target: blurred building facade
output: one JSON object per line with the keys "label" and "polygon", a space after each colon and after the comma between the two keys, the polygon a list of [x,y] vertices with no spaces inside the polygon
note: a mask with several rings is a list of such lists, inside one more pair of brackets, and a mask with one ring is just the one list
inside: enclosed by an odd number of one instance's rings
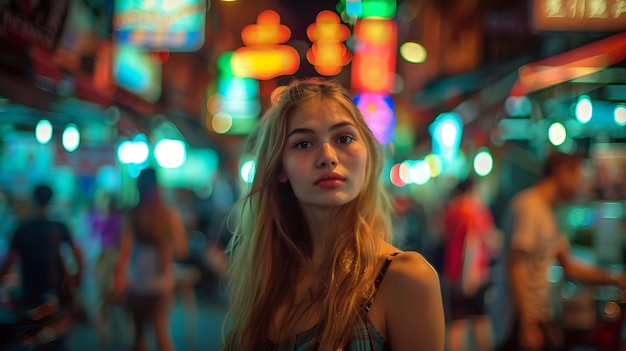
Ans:
{"label": "blurred building facade", "polygon": [[[311,43],[306,30],[322,9],[336,11],[351,31],[356,22],[341,13],[347,2],[335,1],[297,2],[284,0],[186,1],[189,6],[203,10],[202,44],[190,51],[150,50],[137,65],[149,75],[132,85],[115,76],[119,39],[116,35],[115,8],[126,2],[107,0],[24,1],[11,0],[0,3],[0,127],[2,131],[1,186],[20,195],[36,181],[52,178],[68,203],[78,194],[94,194],[101,186],[121,194],[124,203],[133,202],[133,195],[124,195],[142,163],[154,161],[152,153],[158,141],[165,138],[183,141],[186,160],[182,167],[162,168],[161,175],[168,187],[186,189],[202,197],[209,197],[217,185],[226,183],[234,189],[221,198],[236,198],[243,185],[240,178],[242,144],[245,134],[216,133],[212,96],[220,91],[220,57],[245,46],[240,33],[264,10],[273,9],[291,32],[287,44],[298,50],[300,65],[295,73],[258,81],[256,118],[269,107],[271,91],[293,78],[319,75],[305,57]],[[553,145],[549,139],[549,129],[555,121],[561,123],[569,134],[559,147],[578,148],[591,155],[623,155],[618,146],[625,136],[623,122],[615,122],[612,110],[626,101],[624,64],[626,59],[624,3],[616,0],[594,0],[581,7],[572,1],[436,0],[394,1],[398,44],[417,42],[427,51],[426,59],[416,64],[397,55],[393,97],[395,120],[395,136],[391,146],[392,163],[421,160],[432,153],[431,123],[441,114],[452,112],[460,116],[464,128],[458,145],[466,167],[451,176],[457,178],[474,171],[470,166],[480,150],[488,149],[493,159],[493,172],[484,177],[489,180],[493,200],[504,199],[537,176],[536,164]],[[437,203],[437,194],[455,182],[434,176],[425,186],[405,185],[398,190],[427,202]],[[149,145],[149,159],[125,165],[118,156],[120,143],[137,141],[138,137]],[[588,123],[579,122],[572,110],[580,98],[587,95],[604,117],[595,117]],[[63,145],[63,134],[69,124],[80,130],[80,144],[70,153]],[[38,123],[44,118],[52,124],[52,139],[43,144],[34,138]],[[350,87],[353,67],[349,64],[333,77]],[[597,176],[607,182],[623,172],[612,166],[603,166],[606,174]],[[173,1],[143,2],[167,8]],[[346,47],[356,50],[355,40],[347,39]],[[597,151],[600,143],[610,151]]]}

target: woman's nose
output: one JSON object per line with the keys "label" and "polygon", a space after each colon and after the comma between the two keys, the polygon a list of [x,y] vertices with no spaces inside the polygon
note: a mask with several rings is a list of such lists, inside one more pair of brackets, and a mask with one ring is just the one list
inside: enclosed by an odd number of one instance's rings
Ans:
{"label": "woman's nose", "polygon": [[317,164],[318,167],[333,167],[337,165],[338,161],[336,152],[334,148],[328,143],[322,143],[320,153],[318,157]]}

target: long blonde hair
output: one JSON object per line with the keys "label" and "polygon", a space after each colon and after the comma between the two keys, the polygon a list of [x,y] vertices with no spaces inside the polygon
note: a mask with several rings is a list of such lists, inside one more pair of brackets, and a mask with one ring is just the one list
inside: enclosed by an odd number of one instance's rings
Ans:
{"label": "long blonde hair", "polygon": [[289,184],[279,182],[278,178],[286,136],[288,119],[296,110],[309,103],[333,103],[353,118],[368,150],[365,182],[359,195],[339,211],[334,246],[322,275],[326,292],[320,299],[320,321],[317,330],[319,339],[316,348],[320,350],[336,350],[344,346],[354,325],[359,322],[364,303],[373,297],[377,247],[390,237],[390,203],[380,179],[384,155],[379,145],[351,97],[338,82],[319,79],[294,81],[283,90],[276,105],[265,115],[254,136],[255,174],[248,194],[241,200],[233,233],[234,237],[229,248],[230,262],[227,275],[230,289],[231,306],[225,326],[229,328],[225,349],[243,351],[263,349],[269,342],[269,331],[278,306],[294,296],[297,274],[312,254],[311,237],[298,201]]}

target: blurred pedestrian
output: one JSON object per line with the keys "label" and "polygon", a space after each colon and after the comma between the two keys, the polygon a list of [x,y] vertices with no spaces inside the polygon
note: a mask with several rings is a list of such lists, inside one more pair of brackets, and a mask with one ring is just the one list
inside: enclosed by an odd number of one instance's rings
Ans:
{"label": "blurred pedestrian", "polygon": [[589,283],[619,285],[622,289],[626,288],[626,274],[614,275],[603,269],[578,262],[572,254],[568,239],[559,229],[554,212],[556,207],[574,198],[581,188],[583,171],[583,157],[577,154],[566,154],[554,151],[550,154],[545,162],[543,175],[536,184],[516,195],[512,200],[511,208],[512,220],[512,232],[511,243],[508,255],[508,271],[515,311],[514,326],[502,350],[555,350],[562,349],[564,345],[562,332],[553,314],[548,275],[549,267],[557,262],[563,267],[564,276]]}
{"label": "blurred pedestrian", "polygon": [[255,174],[248,193],[242,201],[229,251],[228,281],[230,285],[231,308],[225,350],[388,350],[443,350],[445,334],[442,301],[438,276],[430,264],[417,252],[402,251],[387,242],[392,238],[390,219],[392,205],[380,181],[384,154],[349,94],[335,81],[316,79],[293,82],[280,93],[260,125],[255,146]]}
{"label": "blurred pedestrian", "polygon": [[395,194],[393,197],[393,206],[394,210],[393,223],[393,244],[402,250],[419,252],[425,256],[429,249],[425,243],[427,242],[427,230],[426,215],[423,206],[406,194]]}
{"label": "blurred pedestrian", "polygon": [[154,328],[157,344],[160,351],[170,351],[175,349],[170,332],[170,314],[175,292],[175,260],[186,258],[188,250],[185,230],[179,212],[168,205],[162,196],[157,180],[156,172],[151,168],[142,170],[137,180],[137,186],[139,193],[139,203],[126,214],[122,229],[119,257],[114,273],[113,290],[116,296],[126,296],[127,305],[132,315],[134,327],[134,336],[133,351],[147,351],[147,343],[145,338],[146,328],[150,326]]}
{"label": "blurred pedestrian", "polygon": [[0,262],[3,262],[8,254],[9,250],[9,245],[11,238],[18,223],[14,209],[14,205],[11,194],[4,189],[0,189]]}
{"label": "blurred pedestrian", "polygon": [[96,260],[95,271],[95,283],[96,291],[94,309],[95,307],[95,323],[99,336],[104,340],[108,339],[109,316],[113,307],[117,304],[114,300],[112,287],[114,270],[118,259],[119,246],[123,215],[122,211],[118,208],[113,193],[103,191],[96,193],[94,201],[94,208],[88,215],[89,227],[91,231],[91,235],[95,237],[100,247],[100,252]]}
{"label": "blurred pedestrian", "polygon": [[444,239],[444,269],[443,276],[447,291],[450,315],[447,330],[447,343],[449,351],[465,350],[468,346],[466,338],[468,331],[472,333],[475,346],[468,348],[483,351],[492,350],[494,346],[492,326],[486,307],[488,292],[492,283],[491,262],[499,256],[501,247],[502,235],[495,226],[492,214],[481,198],[473,178],[468,178],[459,182],[453,190],[450,200],[444,207],[445,234]]}
{"label": "blurred pedestrian", "polygon": [[[58,299],[61,304],[73,304],[74,293],[80,281],[80,275],[82,268],[82,253],[74,242],[66,225],[60,222],[49,219],[47,215],[48,205],[53,195],[52,189],[46,185],[39,185],[34,188],[33,195],[33,216],[17,227],[11,240],[9,254],[0,269],[0,276],[7,274],[15,263],[19,262],[20,270],[21,290],[18,302],[25,308],[32,308],[46,303],[51,296]],[[74,257],[64,257],[65,247],[70,249]],[[71,260],[77,264],[71,267],[65,264]]]}

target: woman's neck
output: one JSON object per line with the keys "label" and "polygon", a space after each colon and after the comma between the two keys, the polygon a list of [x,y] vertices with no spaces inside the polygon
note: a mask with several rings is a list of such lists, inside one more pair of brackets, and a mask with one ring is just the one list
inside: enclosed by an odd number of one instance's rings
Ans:
{"label": "woman's neck", "polygon": [[320,267],[325,260],[334,242],[336,226],[332,224],[333,222],[332,218],[334,218],[336,214],[336,210],[331,208],[314,208],[308,207],[303,209],[304,214],[311,237],[312,249],[312,253],[311,262],[313,266]]}

